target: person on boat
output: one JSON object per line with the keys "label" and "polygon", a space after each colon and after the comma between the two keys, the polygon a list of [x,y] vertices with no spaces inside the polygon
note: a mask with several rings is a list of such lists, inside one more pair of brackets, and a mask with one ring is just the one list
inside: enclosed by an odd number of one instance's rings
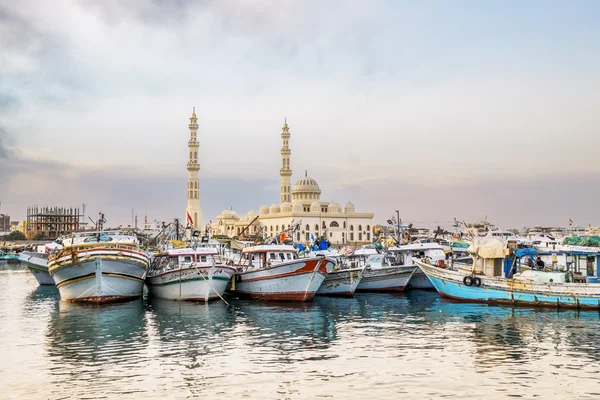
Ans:
{"label": "person on boat", "polygon": [[539,269],[543,269],[545,265],[545,264],[541,258],[541,257],[538,256],[536,259],[536,265]]}

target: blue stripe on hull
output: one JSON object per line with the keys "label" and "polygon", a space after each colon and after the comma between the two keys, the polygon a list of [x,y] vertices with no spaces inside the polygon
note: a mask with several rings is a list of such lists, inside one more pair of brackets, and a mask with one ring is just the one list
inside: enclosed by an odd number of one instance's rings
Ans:
{"label": "blue stripe on hull", "polygon": [[600,309],[600,300],[598,297],[570,296],[562,296],[505,291],[482,287],[468,286],[460,283],[447,280],[445,281],[435,277],[431,276],[429,278],[439,293],[443,296],[465,301],[475,302],[496,303],[516,305],[546,306],[572,308],[587,308]]}

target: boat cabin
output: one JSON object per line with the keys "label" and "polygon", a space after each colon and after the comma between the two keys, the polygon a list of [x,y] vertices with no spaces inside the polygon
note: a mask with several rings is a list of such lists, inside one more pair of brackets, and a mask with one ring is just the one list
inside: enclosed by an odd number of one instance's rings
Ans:
{"label": "boat cabin", "polygon": [[169,250],[168,252],[157,255],[154,259],[153,264],[153,270],[162,272],[170,270],[187,268],[192,267],[210,267],[214,265],[222,265],[223,263],[217,249],[210,247],[204,247],[195,249],[189,248]]}
{"label": "boat cabin", "polygon": [[262,245],[244,248],[241,253],[241,257],[238,266],[244,269],[257,269],[268,268],[274,265],[299,259],[298,258],[298,250],[292,246],[286,245]]}

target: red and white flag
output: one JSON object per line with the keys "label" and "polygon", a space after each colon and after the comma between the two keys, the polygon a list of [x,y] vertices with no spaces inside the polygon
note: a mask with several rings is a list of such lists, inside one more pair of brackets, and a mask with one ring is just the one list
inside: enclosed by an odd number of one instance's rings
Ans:
{"label": "red and white flag", "polygon": [[193,227],[193,220],[189,213],[190,212],[186,212],[187,216],[187,219],[191,226],[192,225]]}
{"label": "red and white flag", "polygon": [[569,226],[572,226],[573,222],[573,221],[571,218],[569,221]]}

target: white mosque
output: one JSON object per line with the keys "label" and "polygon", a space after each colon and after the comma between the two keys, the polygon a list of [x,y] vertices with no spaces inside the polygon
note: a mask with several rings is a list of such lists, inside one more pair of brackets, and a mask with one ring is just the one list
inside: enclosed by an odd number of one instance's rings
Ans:
{"label": "white mosque", "polygon": [[299,225],[299,229],[295,231],[294,241],[307,243],[311,241],[311,235],[318,237],[326,234],[329,241],[333,244],[350,244],[355,245],[371,243],[372,239],[373,213],[358,213],[351,202],[346,203],[344,207],[335,202],[327,202],[321,201],[321,190],[316,181],[306,175],[299,180],[292,189],[290,181],[292,173],[290,166],[291,151],[289,147],[290,134],[288,124],[285,120],[281,135],[283,142],[281,153],[282,162],[280,171],[281,183],[280,204],[264,205],[260,207],[258,214],[252,211],[240,218],[234,210],[225,209],[209,226],[213,235],[225,235],[231,237],[242,235],[254,235],[262,233],[265,237],[272,237],[294,225]]}

